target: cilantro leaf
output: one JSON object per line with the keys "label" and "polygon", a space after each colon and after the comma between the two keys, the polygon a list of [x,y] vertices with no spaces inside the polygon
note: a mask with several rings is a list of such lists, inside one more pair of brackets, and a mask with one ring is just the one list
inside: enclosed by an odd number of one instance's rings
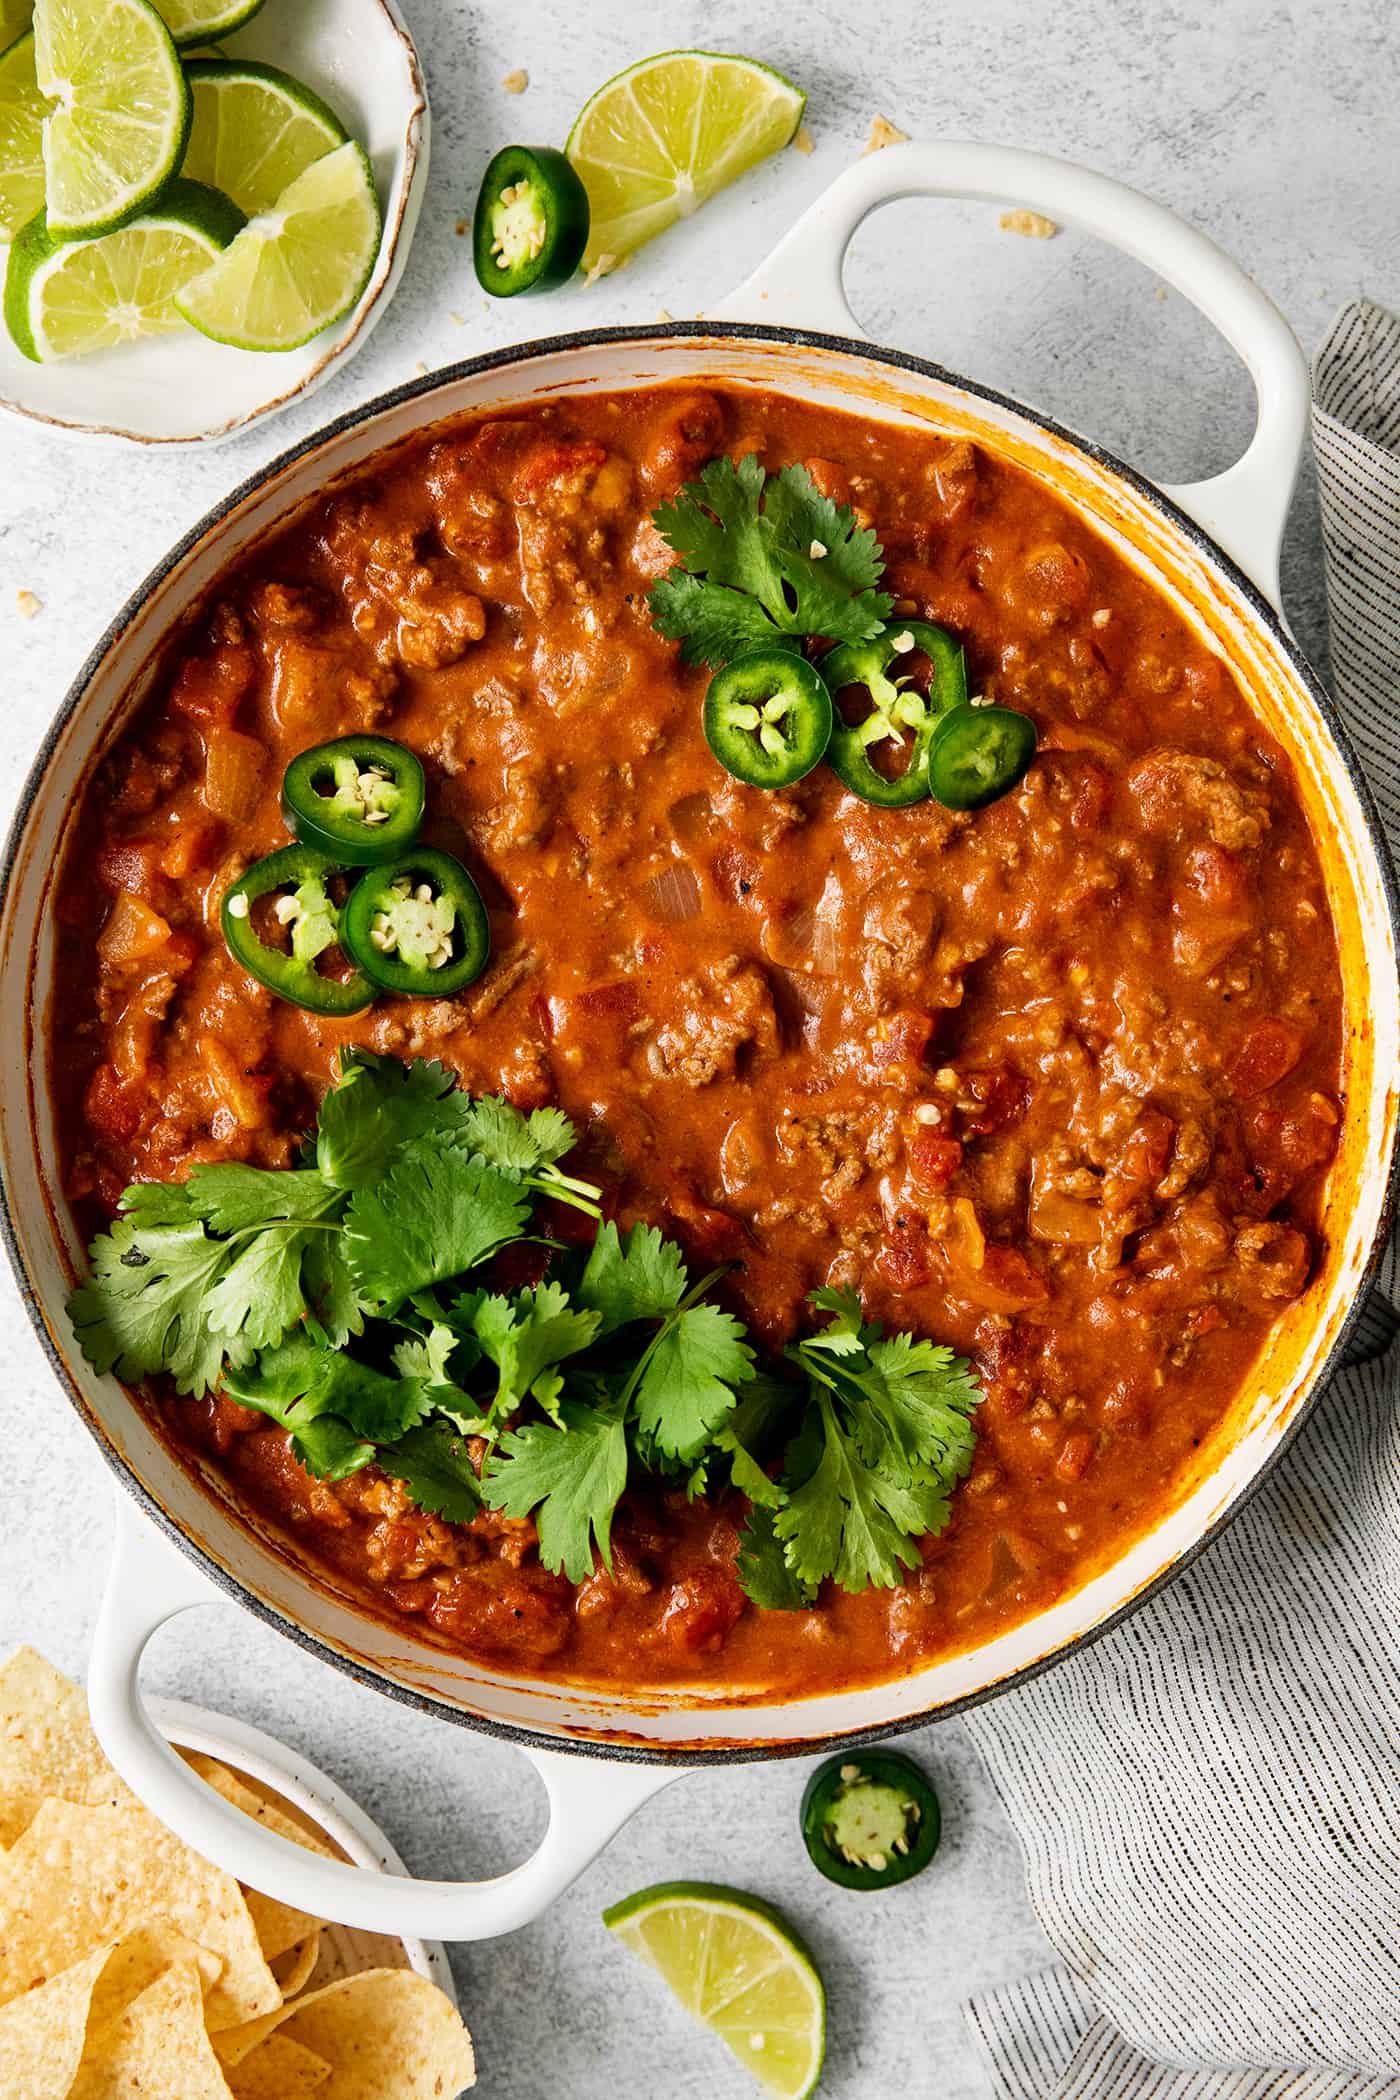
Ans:
{"label": "cilantro leaf", "polygon": [[950,1490],[970,1469],[974,1444],[970,1417],[982,1396],[968,1364],[946,1348],[904,1333],[885,1338],[878,1324],[863,1324],[855,1294],[821,1289],[809,1301],[834,1316],[829,1326],[787,1351],[808,1374],[814,1404],[788,1454],[785,1503],[773,1519],[790,1571],[809,1584],[831,1577],[848,1590],[894,1585],[920,1561],[912,1540],[946,1525]]}
{"label": "cilantro leaf", "polygon": [[871,1462],[902,1463],[910,1470],[931,1470],[948,1477],[949,1484],[967,1474],[972,1461],[975,1440],[970,1418],[982,1395],[968,1364],[949,1349],[903,1332],[871,1344],[867,1350],[869,1369],[858,1380],[867,1405],[860,1416],[862,1446]]}
{"label": "cilantro leaf", "polygon": [[451,1136],[459,1130],[472,1105],[470,1097],[458,1090],[455,1074],[438,1061],[417,1059],[407,1064],[357,1048],[341,1052],[341,1079],[326,1093],[318,1117],[315,1164],[323,1179],[342,1190],[354,1190],[373,1185],[388,1171],[403,1146],[426,1136]]}
{"label": "cilantro leaf", "polygon": [[744,1330],[738,1320],[715,1305],[700,1303],[670,1315],[644,1359],[636,1389],[637,1423],[645,1443],[667,1457],[693,1464],[735,1405],[737,1388],[753,1375],[754,1355],[742,1340]]}
{"label": "cilantro leaf", "polygon": [[379,1447],[375,1460],[387,1474],[403,1483],[411,1500],[420,1508],[453,1523],[468,1523],[483,1506],[480,1486],[461,1431],[439,1419],[431,1419],[411,1429],[393,1443]]}
{"label": "cilantro leaf", "polygon": [[647,601],[653,624],[662,636],[680,641],[682,662],[719,668],[747,650],[763,646],[800,651],[801,637],[779,631],[759,600],[678,567],[652,586]]}
{"label": "cilantro leaf", "polygon": [[574,1128],[562,1111],[553,1108],[536,1110],[527,1115],[500,1097],[486,1096],[470,1102],[461,1123],[461,1132],[469,1147],[504,1171],[523,1176],[555,1162],[570,1150],[575,1142]]}
{"label": "cilantro leaf", "polygon": [[802,1581],[787,1565],[783,1544],[776,1534],[772,1510],[764,1506],[753,1507],[740,1533],[740,1549],[735,1562],[736,1575],[749,1599],[762,1609],[785,1611],[809,1609],[816,1600],[816,1587]]}
{"label": "cilantro leaf", "polygon": [[460,1346],[459,1338],[453,1328],[435,1319],[425,1335],[413,1335],[397,1344],[392,1353],[393,1364],[403,1377],[416,1378],[429,1385],[456,1383],[448,1367],[454,1353]]}
{"label": "cilantro leaf", "polygon": [[555,1163],[575,1145],[575,1132],[568,1118],[557,1108],[542,1108],[526,1114],[498,1096],[485,1096],[469,1103],[461,1125],[462,1141],[498,1169],[530,1187],[596,1217],[602,1216],[597,1200],[601,1192],[595,1184],[564,1174]]}
{"label": "cilantro leaf", "polygon": [[714,1434],[714,1447],[729,1458],[731,1484],[755,1503],[774,1508],[783,1500],[783,1488],[765,1472],[759,1458],[774,1441],[776,1432],[803,1397],[800,1388],[758,1372],[741,1390],[732,1414]]}
{"label": "cilantro leaf", "polygon": [[287,1228],[262,1231],[244,1242],[225,1245],[232,1257],[205,1300],[204,1317],[213,1333],[225,1343],[236,1338],[254,1350],[275,1343],[302,1319],[306,1304],[302,1281],[303,1258],[312,1235],[304,1230]]}
{"label": "cilantro leaf", "polygon": [[234,1399],[269,1416],[292,1436],[294,1457],[317,1479],[340,1480],[374,1460],[376,1447],[325,1406],[315,1388],[325,1354],[303,1334],[296,1334],[276,1348],[262,1352],[252,1364],[226,1374],[223,1385]]}
{"label": "cilantro leaf", "polygon": [[877,1473],[865,1460],[855,1437],[843,1426],[831,1395],[818,1385],[813,1392],[814,1433],[798,1439],[803,1445],[819,1442],[816,1462],[807,1477],[788,1489],[787,1500],[773,1517],[774,1532],[784,1545],[788,1568],[802,1582],[814,1586],[830,1576],[847,1591],[896,1586],[903,1571],[921,1565],[915,1539],[921,1534],[941,1528],[947,1517],[947,1498],[934,1480],[901,1481]]}
{"label": "cilantro leaf", "polygon": [[348,1477],[375,1460],[376,1453],[374,1445],[361,1439],[339,1418],[331,1414],[312,1416],[307,1413],[305,1402],[299,1402],[282,1417],[282,1425],[292,1433],[294,1455],[313,1477],[334,1482]]}
{"label": "cilantro leaf", "polygon": [[330,1221],[342,1198],[313,1171],[273,1171],[228,1163],[197,1165],[180,1189],[178,1205],[170,1188],[158,1197],[149,1183],[133,1188],[131,1211],[145,1231],[146,1223],[180,1216],[202,1221],[211,1234],[231,1236],[221,1243],[226,1257],[215,1282],[211,1278],[203,1315],[213,1333],[256,1349],[272,1344],[302,1319],[308,1298],[303,1283],[303,1261],[315,1240],[337,1238]]}
{"label": "cilantro leaf", "polygon": [[329,1185],[316,1170],[267,1170],[236,1163],[196,1164],[184,1186],[190,1210],[218,1234],[231,1235],[276,1221],[308,1221],[326,1219],[342,1201],[341,1191]]}
{"label": "cilantro leaf", "polygon": [[876,634],[894,602],[875,588],[883,571],[883,554],[872,531],[859,527],[851,510],[822,496],[805,467],[791,465],[770,477],[752,453],[736,463],[724,455],[707,463],[699,476],[653,514],[653,524],[686,564],[652,586],[647,602],[657,631],[681,642],[683,661],[718,666],[761,642],[796,647],[808,635],[855,642]]}
{"label": "cilantro leaf", "polygon": [[176,1183],[139,1182],[124,1188],[120,1201],[121,1212],[139,1227],[188,1224],[196,1216],[190,1201],[189,1182]]}
{"label": "cilantro leaf", "polygon": [[324,1415],[337,1415],[356,1436],[375,1444],[390,1442],[421,1421],[428,1407],[427,1390],[419,1380],[388,1375],[351,1357],[346,1351],[322,1348],[300,1331],[275,1348],[261,1352],[252,1365],[231,1371],[224,1379],[226,1390],[246,1405],[261,1407],[283,1421],[294,1403],[299,1406],[298,1423]]}
{"label": "cilantro leaf", "polygon": [[830,1311],[834,1316],[828,1326],[805,1338],[798,1346],[802,1352],[819,1350],[842,1356],[858,1353],[867,1338],[877,1338],[881,1330],[878,1325],[867,1329],[864,1324],[863,1313],[859,1297],[853,1290],[823,1286],[808,1293],[808,1302],[819,1309]]}
{"label": "cilantro leaf", "polygon": [[665,1240],[655,1227],[633,1226],[624,1248],[615,1224],[609,1222],[599,1229],[575,1294],[576,1302],[600,1314],[599,1335],[605,1335],[634,1320],[662,1316],[679,1306],[687,1286],[687,1271],[681,1251],[675,1242]]}
{"label": "cilantro leaf", "polygon": [[357,1188],[346,1212],[346,1257],[362,1299],[375,1310],[390,1315],[413,1293],[461,1274],[524,1233],[529,1209],[528,1195],[519,1185],[453,1140],[421,1138],[409,1145],[377,1186]]}
{"label": "cilantro leaf", "polygon": [[[238,1337],[216,1333],[207,1320],[207,1301],[232,1255],[228,1244],[208,1237],[201,1222],[150,1224],[119,1217],[108,1234],[98,1236],[90,1246],[91,1278],[71,1295],[67,1308],[84,1354],[95,1369],[133,1383],[160,1372],[170,1372],[184,1392],[200,1395],[217,1385],[225,1353],[235,1360],[247,1354],[247,1345]],[[158,1206],[141,1204],[139,1215],[162,1214]]]}
{"label": "cilantro leaf", "polygon": [[564,1572],[572,1582],[584,1582],[593,1571],[594,1542],[605,1566],[611,1571],[610,1529],[613,1513],[627,1482],[628,1456],[624,1399],[607,1395],[594,1404],[568,1399],[560,1405],[558,1422],[537,1422],[508,1434],[488,1460],[482,1486],[486,1504],[516,1518],[535,1513],[541,1560],[548,1569]]}
{"label": "cilantro leaf", "polygon": [[562,1381],[550,1375],[554,1366],[589,1347],[598,1333],[600,1317],[596,1312],[573,1310],[568,1293],[558,1283],[546,1282],[507,1297],[483,1293],[473,1310],[472,1327],[477,1341],[500,1373],[492,1411],[501,1417],[513,1411],[531,1395],[553,1415]]}
{"label": "cilantro leaf", "polygon": [[729,1456],[731,1482],[735,1489],[747,1496],[752,1504],[768,1508],[779,1506],[783,1498],[781,1487],[768,1476],[728,1425],[723,1425],[714,1432],[713,1441],[715,1448]]}
{"label": "cilantro leaf", "polygon": [[308,1234],[302,1265],[302,1284],[306,1296],[308,1316],[329,1346],[341,1347],[363,1331],[364,1320],[355,1283],[346,1260],[344,1233],[320,1231]]}

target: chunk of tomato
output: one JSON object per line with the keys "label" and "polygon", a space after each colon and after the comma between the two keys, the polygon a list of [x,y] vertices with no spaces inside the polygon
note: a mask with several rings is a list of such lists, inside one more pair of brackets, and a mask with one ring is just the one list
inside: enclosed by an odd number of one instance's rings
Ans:
{"label": "chunk of tomato", "polygon": [[1297,1066],[1305,1046],[1305,1038],[1298,1028],[1280,1019],[1266,1019],[1254,1024],[1246,1034],[1230,1066],[1228,1076],[1231,1089],[1237,1098],[1250,1099],[1271,1090]]}

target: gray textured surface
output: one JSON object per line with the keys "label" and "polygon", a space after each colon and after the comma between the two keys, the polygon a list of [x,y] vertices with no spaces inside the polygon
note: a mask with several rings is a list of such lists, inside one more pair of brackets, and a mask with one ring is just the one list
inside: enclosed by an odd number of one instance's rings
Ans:
{"label": "gray textured surface", "polygon": [[[999,138],[1072,154],[1131,180],[1179,207],[1246,261],[1312,347],[1337,304],[1358,290],[1400,301],[1392,179],[1400,154],[1392,0],[1194,0],[1152,8],[1078,0],[1050,9],[990,0],[957,12],[907,0],[783,7],[770,0],[655,6],[405,0],[429,75],[435,110],[434,164],[424,221],[400,298],[370,347],[321,397],[231,447],[201,455],[140,457],[66,448],[8,421],[0,429],[0,781],[18,779],[74,669],[113,611],[180,530],[260,462],[337,412],[414,372],[537,330],[696,312],[716,303],[858,148],[876,110],[910,131]],[[862,1899],[827,1890],[804,1865],[794,1826],[803,1773],[783,1765],[691,1776],[657,1799],[543,1923],[505,1942],[460,1950],[457,1970],[481,2052],[482,2090],[505,2099],[742,2093],[745,2080],[699,2041],[600,1930],[599,1906],[651,1879],[680,1874],[736,1880],[784,1903],[814,1944],[831,1989],[830,2095],[972,2100],[985,2089],[956,2017],[960,1995],[1038,1963],[1048,1951],[1024,1902],[1016,1844],[960,1728],[950,1725],[919,1745],[944,1793],[951,1835],[937,1870],[892,1899]],[[873,332],[1020,393],[1168,479],[1208,472],[1238,452],[1249,423],[1247,382],[1192,312],[1133,265],[1068,235],[1044,245],[1004,236],[984,209],[901,205],[866,227],[848,265],[850,297]],[[600,288],[487,314],[455,230],[490,149],[511,137],[561,139],[584,91],[632,58],[665,43],[748,49],[807,84],[814,155],[788,154]],[[477,1873],[504,1866],[525,1847],[539,1807],[511,1753],[414,1719],[329,1675],[227,1606],[189,1618],[157,1643],[149,1673],[155,1686],[240,1711],[302,1745],[366,1803],[420,1872]],[[26,1638],[80,1672],[110,1543],[109,1484],[52,1385],[6,1279],[0,1282],[0,1431],[6,1456],[0,1552],[0,1648]],[[1321,564],[1311,492],[1304,483],[1290,533],[1286,588],[1299,638],[1321,652]],[[518,65],[532,78],[518,101],[498,85]],[[28,624],[14,610],[21,587],[44,601]]]}

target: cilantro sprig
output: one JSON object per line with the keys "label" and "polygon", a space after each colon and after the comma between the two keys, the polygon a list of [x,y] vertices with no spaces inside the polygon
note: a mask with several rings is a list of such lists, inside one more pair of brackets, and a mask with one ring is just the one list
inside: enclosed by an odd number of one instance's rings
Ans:
{"label": "cilantro sprig", "polygon": [[822,495],[806,468],[792,464],[769,476],[753,453],[736,462],[724,455],[707,462],[699,476],[653,514],[652,522],[683,562],[653,586],[647,598],[653,624],[662,635],[680,642],[683,661],[720,668],[747,650],[763,644],[799,648],[804,636],[856,643],[873,637],[890,614],[894,600],[877,589],[884,567],[882,550],[872,530],[859,526],[851,510]]}
{"label": "cilantro sprig", "polygon": [[[950,1491],[970,1467],[978,1389],[966,1363],[936,1344],[865,1323],[853,1292],[816,1291],[811,1302],[827,1323],[789,1348],[777,1373],[760,1369],[740,1321],[709,1297],[720,1271],[692,1281],[680,1248],[652,1227],[599,1224],[587,1249],[563,1249],[535,1215],[546,1196],[599,1218],[601,1191],[559,1166],[575,1142],[567,1117],[461,1093],[444,1067],[348,1053],[296,1168],[272,1172],[235,1163],[195,1166],[186,1182],[129,1187],[114,1225],[91,1245],[91,1274],[70,1299],[70,1317],[89,1361],[132,1382],[163,1374],[190,1395],[219,1389],[278,1424],[311,1474],[335,1482],[372,1463],[401,1483],[412,1503],[450,1522],[468,1523],[485,1508],[535,1521],[542,1562],[579,1583],[611,1559],[612,1522],[629,1480],[650,1474],[692,1495],[731,1487],[750,1501],[736,1572],[752,1600],[766,1609],[804,1609],[828,1578],[850,1590],[897,1584],[920,1560],[916,1540],[946,1524]],[[533,1240],[544,1248],[551,1273],[525,1288],[499,1289],[492,1263],[503,1249]]]}

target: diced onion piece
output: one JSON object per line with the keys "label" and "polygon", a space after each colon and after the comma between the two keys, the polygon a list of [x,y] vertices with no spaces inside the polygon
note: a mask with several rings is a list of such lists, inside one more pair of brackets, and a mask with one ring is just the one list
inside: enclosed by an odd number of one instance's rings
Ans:
{"label": "diced onion piece", "polygon": [[147,960],[161,952],[171,938],[171,927],[165,919],[142,900],[130,892],[121,891],[96,941],[97,953],[110,968]]}
{"label": "diced onion piece", "polygon": [[205,804],[212,814],[233,822],[243,821],[251,815],[256,805],[268,754],[262,741],[229,728],[214,727],[206,734],[205,775],[202,792]]}
{"label": "diced onion piece", "polygon": [[256,1128],[267,1120],[267,1090],[250,1083],[242,1062],[221,1038],[207,1034],[199,1037],[198,1048],[200,1063],[218,1101],[242,1128]]}
{"label": "diced onion piece", "polygon": [[1096,1205],[1052,1190],[1037,1190],[1033,1187],[1027,1223],[1032,1236],[1045,1242],[1064,1245],[1097,1246],[1101,1235],[1101,1214]]}
{"label": "diced onion piece", "polygon": [[958,1293],[973,1304],[995,1312],[1012,1314],[1044,1304],[1050,1294],[1044,1279],[1017,1249],[988,1242],[971,1199],[962,1196],[953,1202],[953,1224],[944,1244],[950,1280]]}
{"label": "diced onion piece", "polygon": [[669,923],[682,923],[696,916],[701,909],[702,897],[698,879],[691,865],[685,861],[676,861],[642,886],[642,895],[648,909],[658,918]]}

